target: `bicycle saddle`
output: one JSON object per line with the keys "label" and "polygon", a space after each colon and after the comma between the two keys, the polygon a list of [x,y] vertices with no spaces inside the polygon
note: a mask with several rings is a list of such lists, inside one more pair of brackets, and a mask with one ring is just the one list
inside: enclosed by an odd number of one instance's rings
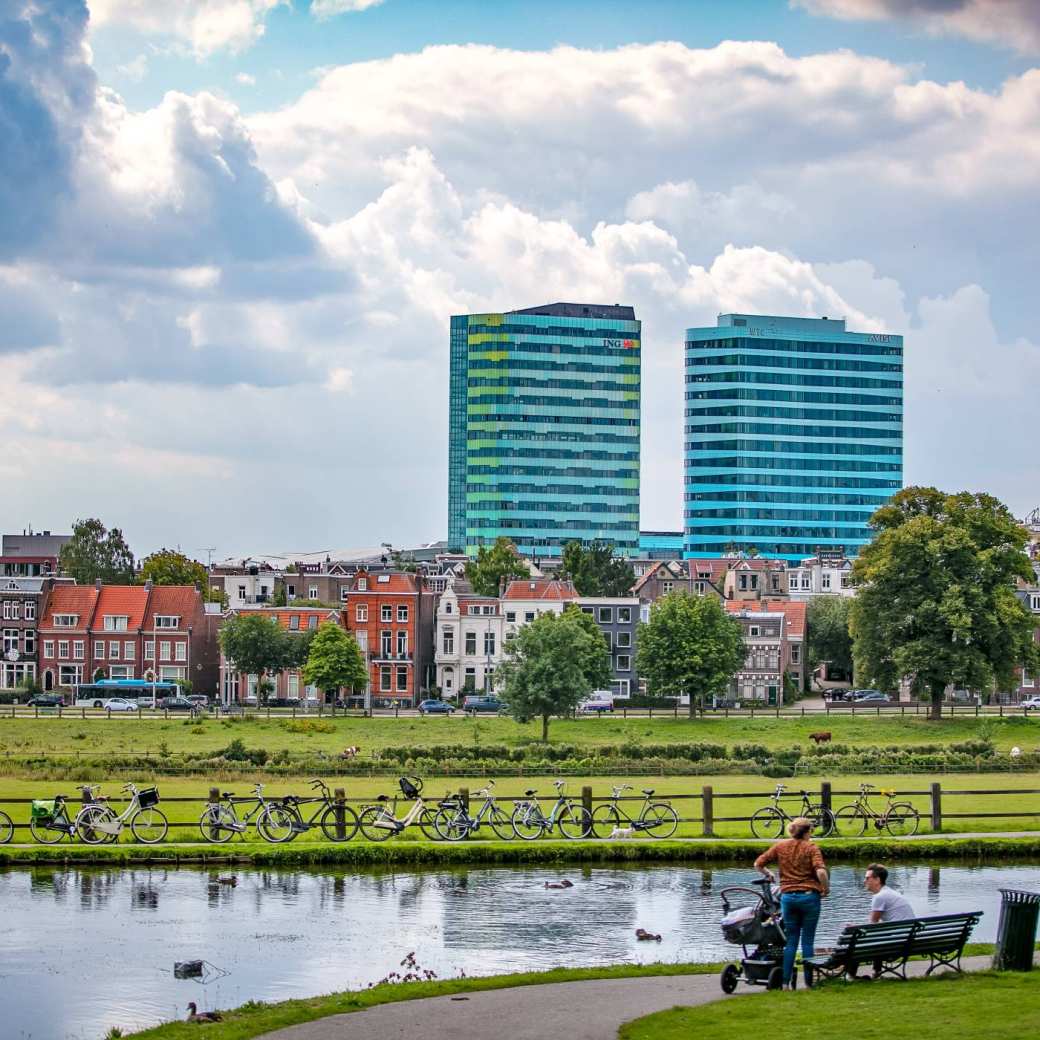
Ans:
{"label": "bicycle saddle", "polygon": [[532,797],[536,794],[536,790],[530,789],[524,792],[525,797]]}
{"label": "bicycle saddle", "polygon": [[377,796],[375,800],[381,802],[385,802],[389,800],[389,796],[385,794],[381,794]]}
{"label": "bicycle saddle", "polygon": [[652,797],[654,794],[654,789],[642,789],[643,794],[648,797]]}
{"label": "bicycle saddle", "polygon": [[896,790],[885,789],[881,789],[879,793],[887,797],[894,797],[896,793]]}
{"label": "bicycle saddle", "polygon": [[225,791],[221,793],[221,798],[230,798],[234,797],[234,792]]}

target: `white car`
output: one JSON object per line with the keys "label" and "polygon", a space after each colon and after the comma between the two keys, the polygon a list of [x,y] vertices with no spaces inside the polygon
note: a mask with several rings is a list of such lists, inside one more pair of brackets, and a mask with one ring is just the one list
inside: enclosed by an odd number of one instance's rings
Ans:
{"label": "white car", "polygon": [[136,701],[131,701],[124,698],[117,697],[111,698],[104,702],[104,708],[110,711],[121,711],[125,712],[129,711],[138,712],[138,705]]}
{"label": "white car", "polygon": [[1035,709],[1040,710],[1040,695],[1034,695],[1022,701],[1020,705],[1024,710]]}
{"label": "white car", "polygon": [[593,692],[592,695],[578,706],[578,711],[582,713],[596,713],[613,712],[614,708],[613,700],[612,696],[608,693]]}

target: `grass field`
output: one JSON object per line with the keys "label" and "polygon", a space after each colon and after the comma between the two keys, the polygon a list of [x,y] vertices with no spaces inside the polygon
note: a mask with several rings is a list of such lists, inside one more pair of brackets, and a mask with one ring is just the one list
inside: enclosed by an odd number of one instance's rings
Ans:
{"label": "grass field", "polygon": [[987,973],[872,985],[829,984],[808,991],[764,993],[753,998],[723,1001],[695,1008],[675,1008],[628,1023],[620,1030],[620,1040],[741,1040],[765,1032],[771,1040],[803,1040],[807,1037],[854,1037],[858,1040],[913,1040],[942,1034],[943,1040],[1015,1040],[1040,1035],[1040,986],[1031,975]]}

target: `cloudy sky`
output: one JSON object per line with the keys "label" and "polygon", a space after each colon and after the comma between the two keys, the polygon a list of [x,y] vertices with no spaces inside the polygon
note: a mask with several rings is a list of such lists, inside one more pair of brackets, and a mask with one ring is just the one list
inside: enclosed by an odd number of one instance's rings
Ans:
{"label": "cloudy sky", "polygon": [[0,23],[0,529],[63,528],[90,514],[123,527],[138,554],[172,543],[197,556],[427,541],[446,534],[448,318],[453,313],[530,306],[558,299],[632,303],[644,324],[643,527],[678,529],[681,522],[682,330],[730,310],[848,318],[851,327],[906,335],[906,481],[991,490],[1021,514],[1040,503],[1034,400],[1040,380],[1036,281],[1040,255],[1040,3],[1017,0],[526,0],[4,0]]}

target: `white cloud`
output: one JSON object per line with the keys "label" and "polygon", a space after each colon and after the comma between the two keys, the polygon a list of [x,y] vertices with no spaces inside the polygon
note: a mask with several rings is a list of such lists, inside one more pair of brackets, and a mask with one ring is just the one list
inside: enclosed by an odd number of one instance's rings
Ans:
{"label": "white cloud", "polygon": [[142,52],[131,61],[123,65],[117,66],[116,72],[123,77],[133,82],[140,82],[146,76],[148,69],[148,56]]}
{"label": "white cloud", "polygon": [[381,4],[384,0],[311,0],[311,15],[319,19],[326,19],[340,14],[360,12]]}
{"label": "white cloud", "polygon": [[918,24],[930,33],[962,36],[979,41],[999,43],[1023,52],[1040,52],[1040,4],[1035,0],[791,0],[791,6],[802,7],[811,13],[847,20],[900,20]]}
{"label": "white cloud", "polygon": [[242,72],[236,74],[235,79],[237,83],[247,86],[255,86],[256,82],[256,77],[251,74]]}

